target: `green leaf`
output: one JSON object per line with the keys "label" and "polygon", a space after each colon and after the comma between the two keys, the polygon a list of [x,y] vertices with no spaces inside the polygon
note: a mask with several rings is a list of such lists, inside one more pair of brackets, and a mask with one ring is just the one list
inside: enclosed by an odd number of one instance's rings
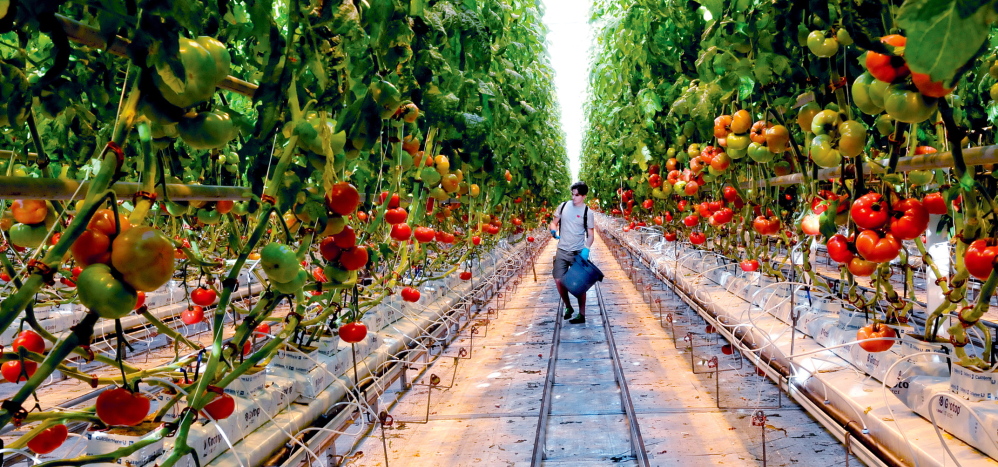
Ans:
{"label": "green leaf", "polygon": [[898,24],[904,29],[908,38],[904,53],[905,60],[912,71],[929,74],[932,80],[949,83],[954,77],[957,71],[973,58],[975,54],[987,38],[990,28],[985,7],[990,2],[982,0],[907,0],[898,12]]}

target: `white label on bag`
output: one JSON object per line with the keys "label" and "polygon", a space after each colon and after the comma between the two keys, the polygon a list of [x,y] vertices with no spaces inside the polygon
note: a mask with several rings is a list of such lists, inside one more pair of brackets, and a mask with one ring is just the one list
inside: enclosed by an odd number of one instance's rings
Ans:
{"label": "white label on bag", "polygon": [[951,392],[955,393],[968,400],[974,401],[991,400],[995,400],[998,389],[998,380],[993,373],[987,373],[977,372],[958,365],[953,365],[951,370],[950,387]]}

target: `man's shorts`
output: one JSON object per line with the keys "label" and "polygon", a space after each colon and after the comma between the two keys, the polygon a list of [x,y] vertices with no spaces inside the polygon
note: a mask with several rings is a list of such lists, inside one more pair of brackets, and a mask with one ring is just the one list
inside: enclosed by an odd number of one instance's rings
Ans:
{"label": "man's shorts", "polygon": [[555,280],[560,280],[565,274],[573,263],[576,257],[581,251],[569,251],[558,249],[553,263],[553,276]]}

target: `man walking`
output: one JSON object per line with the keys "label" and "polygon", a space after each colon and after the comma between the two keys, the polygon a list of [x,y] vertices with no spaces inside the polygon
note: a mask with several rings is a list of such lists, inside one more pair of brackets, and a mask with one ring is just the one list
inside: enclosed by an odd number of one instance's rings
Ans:
{"label": "man walking", "polygon": [[[594,240],[594,233],[595,215],[584,202],[589,189],[585,183],[580,181],[571,185],[572,200],[561,204],[555,211],[554,216],[549,226],[553,237],[559,240],[557,252],[554,261],[553,274],[558,291],[566,306],[563,318],[574,324],[585,323],[585,293],[577,297],[578,305],[578,313],[571,305],[568,292],[561,280],[578,255],[588,260],[590,248]],[[558,232],[559,226],[561,234],[559,238]]]}

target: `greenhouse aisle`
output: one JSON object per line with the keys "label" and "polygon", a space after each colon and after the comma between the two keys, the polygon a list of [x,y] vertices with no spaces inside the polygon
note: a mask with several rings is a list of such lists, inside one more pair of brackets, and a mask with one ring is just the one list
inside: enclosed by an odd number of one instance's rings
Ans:
{"label": "greenhouse aisle", "polygon": [[[606,275],[600,287],[644,446],[651,465],[763,465],[764,456],[767,465],[824,466],[847,464],[844,447],[797,406],[783,398],[781,408],[762,410],[766,417],[760,427],[756,406],[774,406],[778,401],[776,386],[759,376],[747,362],[741,370],[724,371],[718,383],[708,371],[708,355],[718,355],[721,369],[735,368],[735,358],[721,352],[722,342],[710,341],[712,334],[695,338],[694,356],[699,373],[691,371],[690,349],[681,336],[674,344],[670,327],[666,328],[598,238],[591,257]],[[399,396],[398,382],[381,397],[395,421],[384,429],[384,444],[380,427],[359,441],[347,435],[339,438],[335,451],[349,454],[344,466],[413,466],[530,465],[538,427],[559,303],[550,272],[556,242],[550,242],[538,258],[536,284],[530,272],[486,331],[476,337],[468,359],[447,358],[471,343],[460,337],[394,406],[389,404]],[[575,326],[563,320],[547,436],[545,465],[639,465],[631,453],[627,424],[613,376],[595,288],[588,292],[587,323]],[[715,384],[721,387],[721,405],[746,408],[717,409]],[[428,386],[432,374],[440,377],[436,388]],[[849,465],[862,465],[855,457],[849,457]],[[682,303],[668,303],[672,309],[681,309]],[[454,361],[459,366],[452,382]]]}

